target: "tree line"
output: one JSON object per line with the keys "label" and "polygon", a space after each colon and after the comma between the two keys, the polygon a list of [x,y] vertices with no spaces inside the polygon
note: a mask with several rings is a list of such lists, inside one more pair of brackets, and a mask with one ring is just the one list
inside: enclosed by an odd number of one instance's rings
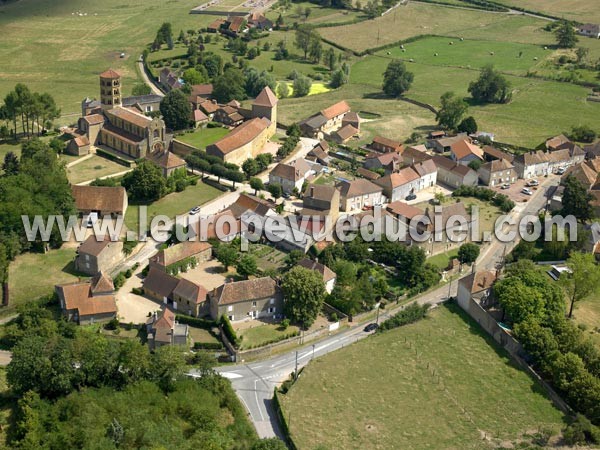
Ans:
{"label": "tree line", "polygon": [[23,136],[30,137],[34,135],[40,135],[44,129],[52,128],[52,122],[60,116],[60,109],[58,108],[52,95],[45,93],[32,92],[25,84],[18,83],[13,91],[11,91],[4,97],[4,103],[0,108],[0,121],[5,121],[12,124],[12,130],[8,130],[7,126],[1,135],[6,137],[11,134],[16,138],[18,131],[18,123],[20,123]]}

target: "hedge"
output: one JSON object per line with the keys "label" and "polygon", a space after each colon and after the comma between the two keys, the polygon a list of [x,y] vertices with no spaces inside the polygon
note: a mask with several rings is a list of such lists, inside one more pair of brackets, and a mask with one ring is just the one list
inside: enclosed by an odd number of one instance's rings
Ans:
{"label": "hedge", "polygon": [[398,313],[380,324],[378,331],[383,331],[399,327],[416,322],[425,317],[430,306],[429,304],[420,305],[416,302],[409,305]]}
{"label": "hedge", "polygon": [[118,156],[101,148],[96,148],[96,154],[100,155],[110,160],[126,167],[130,168],[136,163],[133,161],[131,161],[121,158]]}
{"label": "hedge", "polygon": [[238,337],[233,328],[230,321],[226,315],[222,315],[220,319],[220,323],[223,331],[230,342],[236,347],[238,347],[240,342]]}
{"label": "hedge", "polygon": [[221,350],[224,348],[222,343],[218,342],[195,342],[193,348],[196,350]]}
{"label": "hedge", "polygon": [[199,318],[186,315],[176,314],[176,320],[180,323],[189,325],[194,327],[201,328],[209,330],[217,326],[217,324],[215,321],[206,319]]}

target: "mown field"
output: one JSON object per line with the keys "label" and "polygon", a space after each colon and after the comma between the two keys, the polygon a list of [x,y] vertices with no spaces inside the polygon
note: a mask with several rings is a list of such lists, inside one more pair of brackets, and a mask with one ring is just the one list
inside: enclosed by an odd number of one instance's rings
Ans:
{"label": "mown field", "polygon": [[588,0],[498,0],[494,1],[509,6],[524,8],[531,11],[543,13],[554,16],[587,23],[587,22],[596,23],[600,23],[600,10],[595,2]]}
{"label": "mown field", "polygon": [[[62,123],[74,122],[80,111],[80,102],[86,96],[99,96],[97,74],[110,67],[123,74],[124,94],[129,95],[138,76],[135,62],[146,44],[152,41],[160,24],[167,19],[172,23],[175,36],[182,29],[204,27],[213,20],[215,16],[190,15],[189,10],[201,3],[197,0],[147,0],[143,2],[131,0],[65,0],[58,2],[51,0],[19,0],[0,7],[0,28],[2,35],[0,42],[0,99],[17,84],[22,81],[35,91],[52,93],[63,112]],[[121,51],[127,55],[124,59],[119,58]],[[88,15],[79,16],[77,12]]]}
{"label": "mown field", "polygon": [[503,447],[541,429],[550,429],[555,435],[564,424],[561,413],[555,409],[540,387],[525,373],[513,365],[508,356],[483,335],[477,324],[469,320],[454,306],[443,306],[431,313],[431,317],[415,324],[374,336],[315,360],[303,372],[299,380],[282,399],[284,414],[290,423],[292,437],[299,449],[334,449],[447,448],[478,449]]}
{"label": "mown field", "polygon": [[100,156],[95,155],[90,158],[76,164],[67,169],[67,175],[69,180],[72,184],[76,184],[118,173],[128,170],[128,168],[115,162],[109,160]]}
{"label": "mown field", "polygon": [[[461,37],[464,32],[471,30],[479,30],[509,17],[507,14],[454,8],[418,3],[410,3],[407,5],[398,7],[392,12],[382,17],[354,24],[320,29],[319,33],[324,37],[338,44],[356,51],[360,51],[381,46],[420,35],[444,35]],[[492,41],[497,36],[488,36]],[[502,34],[499,29],[498,34]]]}

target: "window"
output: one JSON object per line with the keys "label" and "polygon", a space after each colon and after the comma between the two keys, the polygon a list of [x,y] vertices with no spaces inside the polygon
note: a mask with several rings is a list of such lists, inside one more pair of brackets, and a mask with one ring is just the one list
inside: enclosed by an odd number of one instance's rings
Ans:
{"label": "window", "polygon": [[269,307],[268,309],[268,313],[274,313],[276,312],[276,308],[274,307]]}
{"label": "window", "polygon": [[256,307],[257,306],[257,302],[255,301],[252,302],[252,307]]}
{"label": "window", "polygon": [[271,300],[270,298],[270,304],[272,304],[270,305],[275,304],[275,300],[273,297]]}
{"label": "window", "polygon": [[234,320],[234,316],[233,315],[229,315],[228,318],[231,322],[232,321]]}
{"label": "window", "polygon": [[233,310],[233,306],[228,306],[227,310],[228,312],[232,312]]}

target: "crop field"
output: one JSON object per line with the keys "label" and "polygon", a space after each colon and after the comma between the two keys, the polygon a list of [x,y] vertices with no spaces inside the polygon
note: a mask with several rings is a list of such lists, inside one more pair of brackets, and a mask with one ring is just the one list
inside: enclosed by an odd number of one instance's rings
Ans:
{"label": "crop field", "polygon": [[430,313],[430,317],[414,324],[373,336],[311,362],[285,396],[281,395],[284,415],[289,421],[292,438],[299,449],[330,449],[449,448],[474,449],[506,447],[527,435],[546,428],[556,434],[564,424],[561,413],[555,408],[540,387],[485,335],[481,329],[454,305],[440,307]]}
{"label": "crop field", "polygon": [[[171,22],[176,36],[180,29],[200,28],[213,21],[215,16],[190,15],[189,10],[199,4],[198,0],[148,0],[141,2],[134,0],[66,0],[58,2],[53,0],[19,0],[0,7],[0,28],[2,35],[0,42],[0,99],[19,82],[27,84],[34,91],[52,93],[63,112],[62,123],[74,122],[80,113],[80,101],[86,96],[99,96],[97,74],[110,67],[123,74],[124,95],[129,95],[137,77],[136,61],[146,44],[152,41],[160,24],[167,19]],[[120,58],[121,51],[125,53],[125,58]]]}
{"label": "crop field", "polygon": [[589,0],[497,0],[494,1],[509,6],[524,8],[530,11],[539,12],[554,16],[587,23],[600,23],[600,10],[597,3]]}
{"label": "crop field", "polygon": [[[471,106],[468,113],[475,117],[481,130],[488,130],[494,133],[498,141],[519,145],[533,147],[548,137],[570,129],[573,125],[592,124],[600,114],[600,104],[585,101],[590,89],[572,84],[513,76],[507,76],[513,87],[513,97],[510,103],[478,106]],[[439,98],[444,92],[452,91],[461,96],[468,97],[468,84],[478,77],[479,70],[455,67],[435,66],[423,60],[423,62],[407,63],[409,70],[414,73],[414,81],[410,90],[404,95],[439,107]],[[376,56],[364,58],[352,66],[350,83],[363,84],[371,87],[373,91],[381,91],[382,75],[390,59]],[[496,67],[501,70],[501,66]]]}
{"label": "crop field", "polygon": [[[385,16],[355,24],[319,29],[320,35],[338,44],[356,51],[362,51],[420,35],[444,35],[461,37],[464,31],[480,29],[507,18],[507,14],[490,13],[485,11],[467,10],[417,3],[411,3],[401,6]],[[495,39],[491,35],[489,39]]]}

